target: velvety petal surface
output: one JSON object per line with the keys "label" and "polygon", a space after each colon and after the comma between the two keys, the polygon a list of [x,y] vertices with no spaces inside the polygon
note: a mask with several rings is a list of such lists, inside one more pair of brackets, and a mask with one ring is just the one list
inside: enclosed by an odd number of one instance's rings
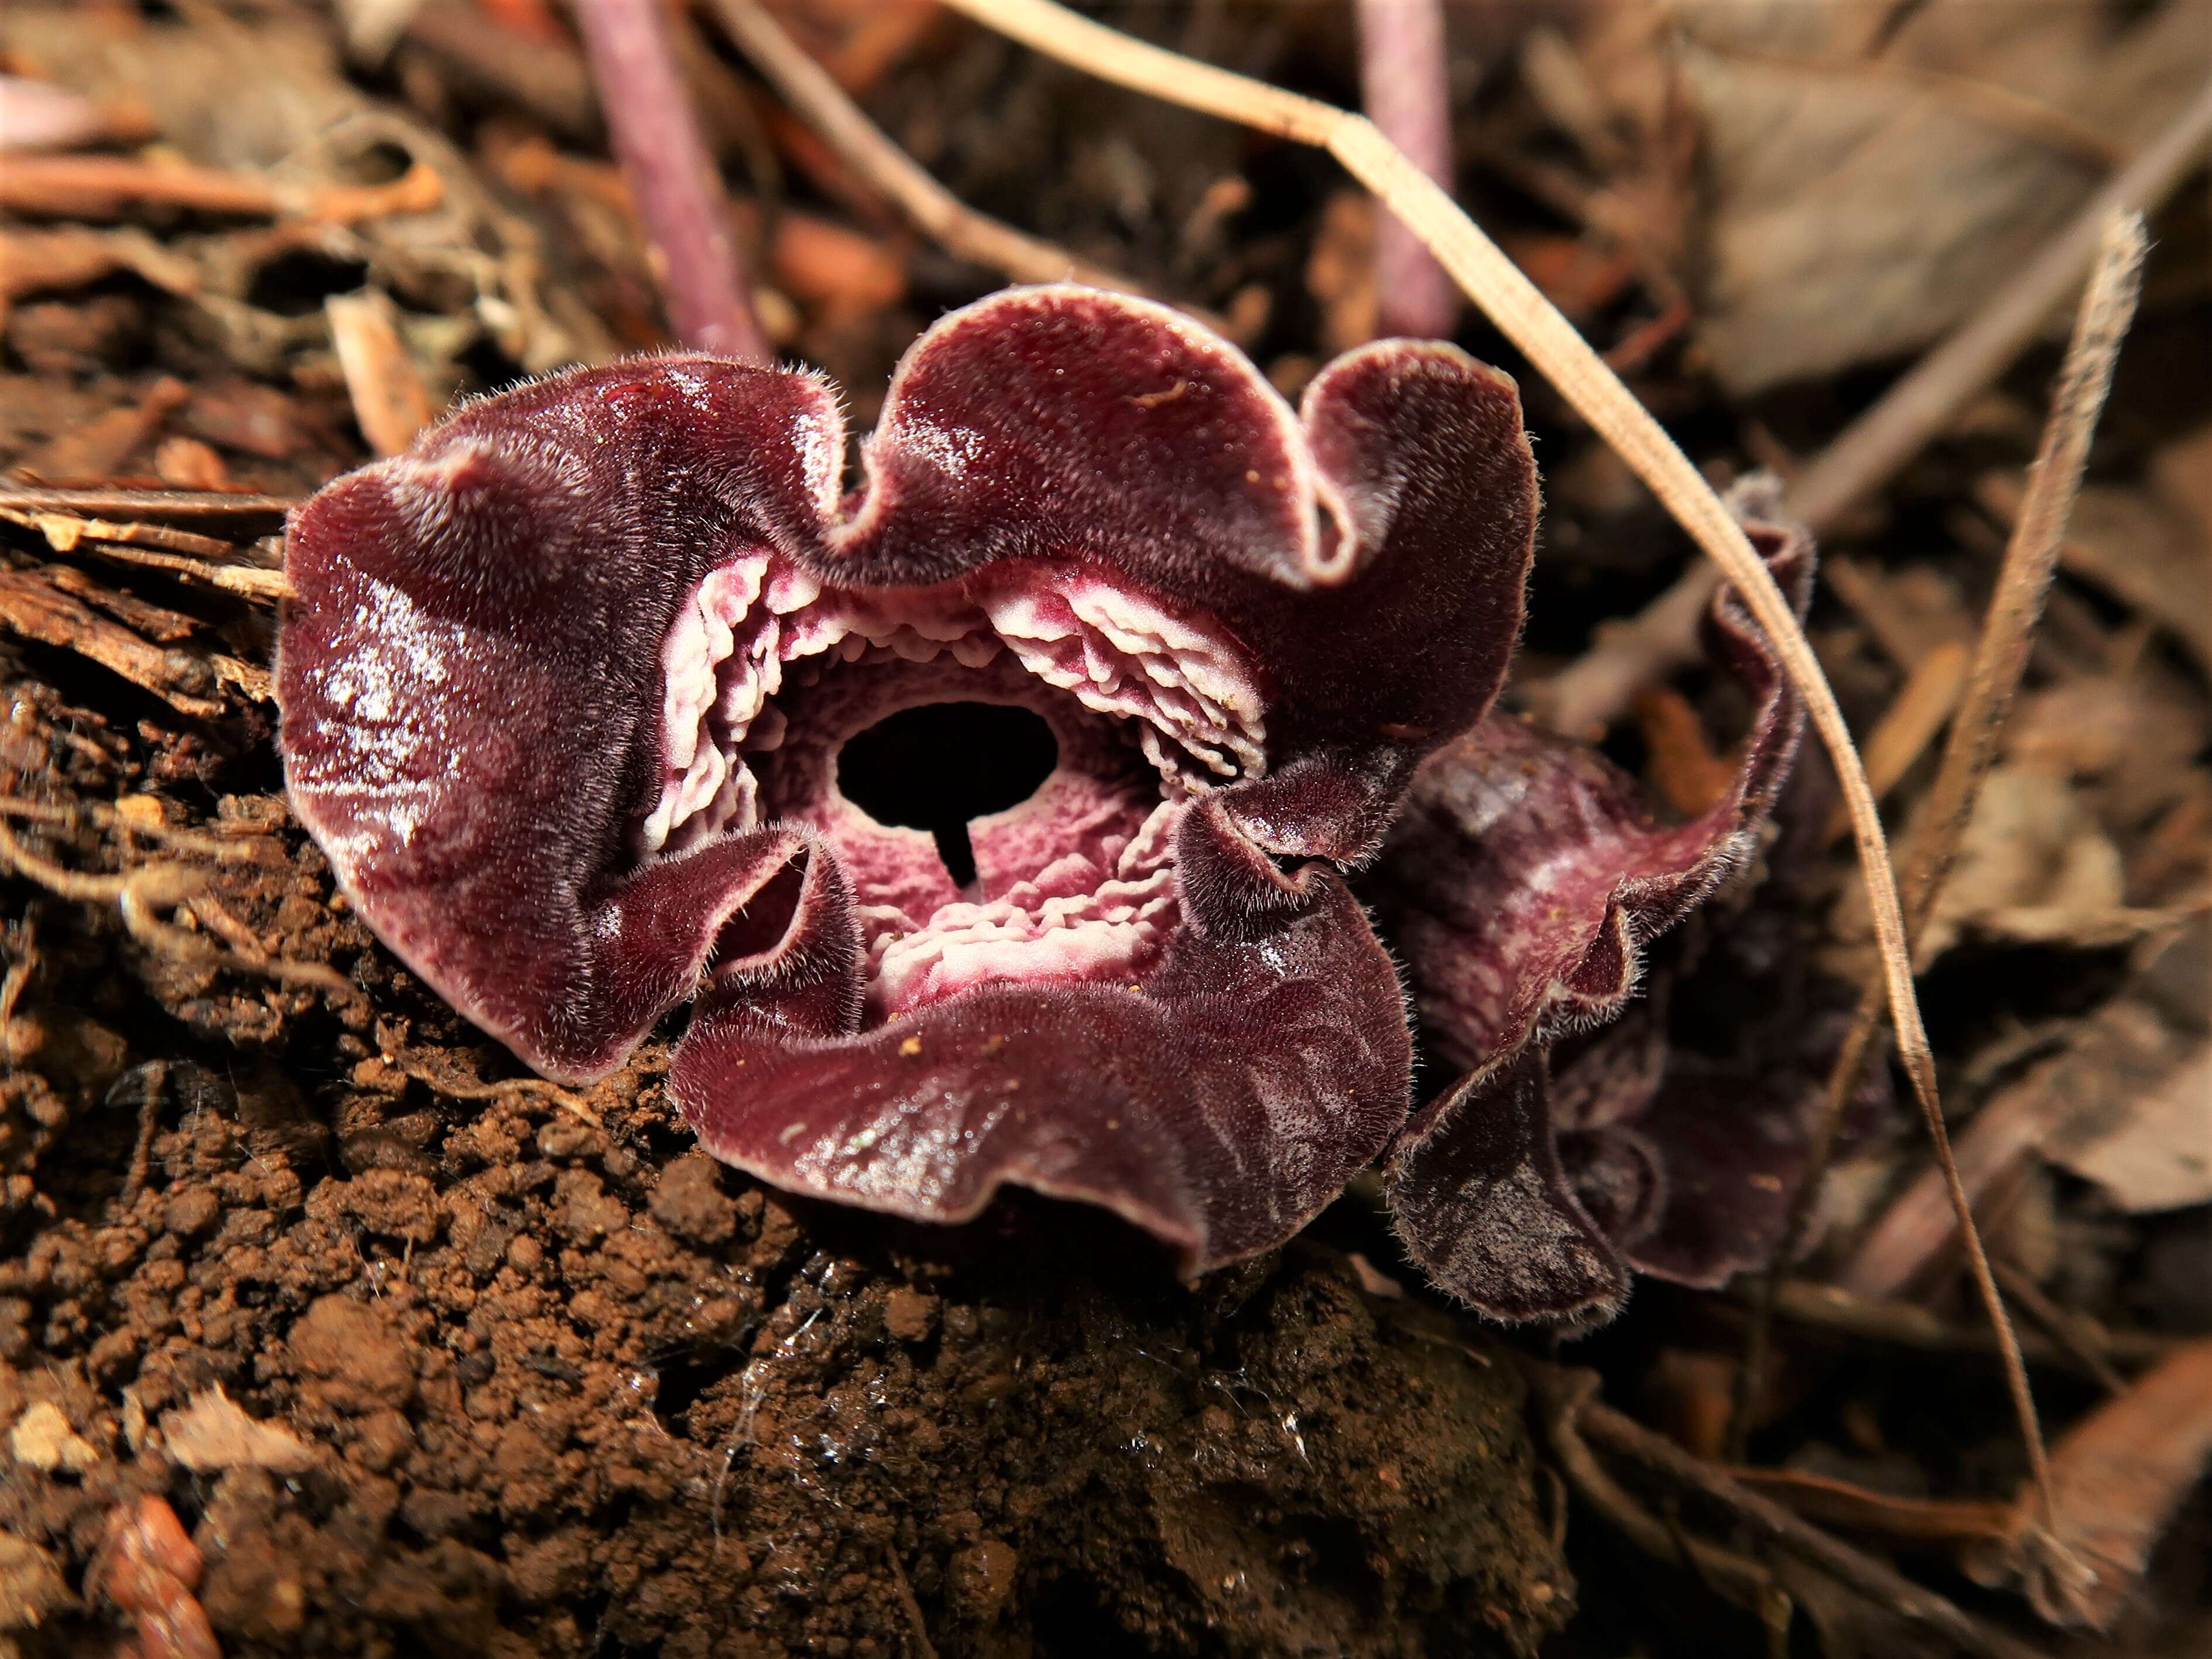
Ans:
{"label": "velvety petal surface", "polygon": [[1619,1253],[1568,1184],[1550,1115],[1549,1053],[1535,1047],[1468,1075],[1413,1117],[1390,1159],[1388,1182],[1394,1220],[1409,1254],[1437,1285],[1492,1318],[1516,1322],[1540,1318],[1602,1320],[1616,1310],[1628,1292],[1629,1275]]}
{"label": "velvety petal surface", "polygon": [[[1755,700],[1755,714],[1734,786],[1705,812],[1676,825],[1657,823],[1634,781],[1590,748],[1509,715],[1492,715],[1427,760],[1417,775],[1369,887],[1377,911],[1412,972],[1425,1039],[1438,1057],[1460,1070],[1477,1067],[1539,1040],[1615,1014],[1635,988],[1641,944],[1675,922],[1742,861],[1796,754],[1802,714],[1760,635],[1731,589],[1723,589],[1707,620],[1708,653],[1737,676]],[[1810,541],[1754,523],[1754,541],[1800,611],[1810,592]]]}
{"label": "velvety petal surface", "polygon": [[1182,826],[1187,921],[1161,966],[1137,987],[984,988],[866,1033],[830,1007],[732,969],[702,1000],[677,1057],[671,1088],[708,1152],[787,1188],[923,1220],[971,1218],[1005,1182],[1112,1209],[1174,1246],[1186,1271],[1200,1271],[1282,1241],[1324,1206],[1403,1121],[1411,1040],[1402,1019],[1376,1017],[1399,997],[1393,968],[1339,877],[1320,866],[1285,880],[1244,845],[1213,805],[1192,808]]}
{"label": "velvety petal surface", "polygon": [[[1756,709],[1735,786],[1711,810],[1678,826],[1656,823],[1631,779],[1592,750],[1510,717],[1493,716],[1429,759],[1418,775],[1370,886],[1377,911],[1409,969],[1425,1042],[1465,1079],[1419,1112],[1394,1145],[1387,1164],[1395,1214],[1408,1251],[1447,1289],[1495,1317],[1602,1316],[1627,1288],[1613,1230],[1640,1240],[1681,1201],[1677,1170],[1644,1134],[1589,1138],[1604,1124],[1553,1121],[1546,1049],[1559,1036],[1615,1016],[1637,989],[1645,942],[1678,921],[1742,861],[1795,754],[1802,714],[1765,641],[1731,589],[1722,591],[1706,623],[1707,649],[1751,691]],[[1753,538],[1801,612],[1810,589],[1811,546],[1802,536],[1753,521]],[[1582,1240],[1580,1253],[1549,1246],[1531,1255],[1528,1228],[1502,1226],[1485,1208],[1504,1192]],[[1632,1108],[1612,1091],[1616,1117]]]}
{"label": "velvety petal surface", "polygon": [[[1852,988],[1820,971],[1802,928],[1808,907],[1802,894],[1775,894],[1773,876],[1740,908],[1707,908],[1662,947],[1651,994],[1617,1024],[1561,1048],[1553,1107],[1570,1186],[1635,1272],[1708,1289],[1767,1263],[1778,1243],[1826,1103],[1827,1077],[1851,1018]],[[1887,1067],[1869,1066],[1840,1128],[1839,1152],[1887,1119],[1894,1105]],[[1649,1162],[1657,1173],[1644,1213],[1630,1218],[1613,1212],[1607,1176],[1632,1159]]]}
{"label": "velvety petal surface", "polygon": [[[1386,341],[1331,364],[1294,414],[1243,356],[1196,324],[1142,301],[1064,287],[1012,291],[947,317],[908,352],[846,495],[844,426],[834,392],[814,377],[687,355],[574,372],[468,406],[401,457],[338,480],[295,515],[277,675],[287,778],[295,805],[369,925],[450,1001],[547,1075],[582,1081],[614,1067],[657,1018],[704,986],[672,1085],[710,1149],[783,1185],[919,1217],[957,1219],[1009,1181],[1106,1205],[1155,1230],[1200,1267],[1286,1237],[1386,1140],[1402,1113],[1411,1054],[1397,983],[1358,905],[1326,867],[1371,853],[1419,761],[1488,707],[1517,632],[1536,508],[1534,469],[1511,382],[1449,347]],[[1062,758],[1036,804],[974,823],[980,887],[964,893],[930,861],[927,836],[866,821],[837,793],[836,747],[871,717],[937,697],[970,672],[975,697],[1043,709]]]}

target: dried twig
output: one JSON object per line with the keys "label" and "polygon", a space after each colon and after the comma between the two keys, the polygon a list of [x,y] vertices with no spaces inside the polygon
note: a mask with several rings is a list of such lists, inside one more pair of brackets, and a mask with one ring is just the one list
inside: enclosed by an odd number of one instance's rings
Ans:
{"label": "dried twig", "polygon": [[[1358,0],[1362,101],[1375,126],[1445,191],[1451,187],[1453,159],[1444,23],[1439,0]],[[1416,231],[1386,210],[1375,227],[1375,268],[1378,331],[1385,336],[1448,337],[1458,315],[1459,298],[1446,273],[1423,246]]]}
{"label": "dried twig", "polygon": [[2134,1596],[2173,1516],[2212,1461],[2212,1341],[2202,1339],[2179,1346],[2161,1363],[2069,1428],[2053,1455],[2054,1480],[2068,1500],[2061,1527],[2045,1533],[2026,1502],[2017,1504],[2012,1533],[1999,1543],[1970,1548],[1962,1565],[1985,1585],[2018,1577],[2032,1607],[2050,1622],[2108,1632]]}
{"label": "dried twig", "polygon": [[[1783,1281],[1774,1297],[1776,1316],[1816,1331],[1829,1332],[1931,1353],[1990,1355],[1996,1352],[1997,1336],[1986,1324],[1958,1324],[1915,1303],[1895,1299],[1863,1297],[1831,1285],[1798,1279]],[[2155,1364],[2174,1349],[2175,1339],[2156,1333],[2100,1329],[2100,1349],[2111,1360],[2131,1365]],[[2073,1371],[2084,1370],[2079,1355],[2028,1332],[2022,1336],[2023,1352],[2032,1361]],[[1759,1285],[1747,1287],[1749,1297],[1761,1294]]]}
{"label": "dried twig", "polygon": [[2052,1301],[2030,1273],[2000,1258],[1991,1264],[2005,1293],[2053,1345],[2068,1354],[2111,1395],[2126,1392],[2126,1381],[2111,1363],[2108,1353],[2109,1346],[2100,1323],[2090,1316],[2072,1312]]}
{"label": "dried twig", "polygon": [[1782,1504],[1803,1518],[1832,1528],[1876,1533],[1888,1540],[1927,1544],[1985,1543],[2008,1538],[2018,1518],[2017,1504],[2000,1499],[1909,1498],[1867,1489],[1844,1480],[1799,1469],[1727,1466],[1728,1477],[1748,1490]]}
{"label": "dried twig", "polygon": [[1594,1371],[1545,1367],[1546,1376],[1535,1386],[1547,1443],[1573,1489],[1644,1552],[1661,1560],[1683,1560],[1717,1593],[1747,1609],[1764,1613],[1780,1593],[1770,1573],[1755,1562],[1705,1540],[1691,1538],[1666,1525],[1614,1480],[1583,1437],[1580,1421],[1595,1401],[1600,1380]]}
{"label": "dried twig", "polygon": [[766,365],[775,359],[754,313],[746,264],[735,237],[715,167],[708,153],[673,54],[658,0],[595,0],[575,9],[609,128],[646,235],[652,263],[675,332],[686,344]]}
{"label": "dried twig", "polygon": [[226,171],[179,161],[150,161],[126,155],[64,155],[12,157],[0,173],[0,207],[17,212],[86,219],[110,216],[133,204],[159,204],[216,214],[254,217],[295,216],[331,222],[352,223],[392,215],[434,211],[442,202],[444,185],[435,171],[419,164],[388,185],[289,187],[256,173]]}
{"label": "dried twig", "polygon": [[[1767,1545],[1788,1553],[1888,1613],[1915,1622],[1966,1651],[1993,1659],[2036,1659],[2035,1650],[1733,1480],[1727,1474],[1601,1402],[1596,1396],[1595,1374],[1523,1358],[1522,1364],[1545,1411],[1547,1436],[1565,1462],[1571,1445],[1581,1449],[1576,1463],[1585,1479],[1596,1461],[1589,1455],[1588,1440],[1630,1458],[1650,1474],[1718,1507]],[[1639,1545],[1665,1557],[1678,1553],[1672,1540],[1633,1534]],[[1712,1558],[1701,1553],[1697,1559],[1705,1566]]]}
{"label": "dried twig", "polygon": [[[2026,667],[2033,637],[2122,340],[2133,317],[2147,237],[2141,216],[2129,213],[2107,226],[2057,387],[2024,501],[1978,645],[1971,676],[1929,797],[1925,828],[1909,851],[1905,883],[1910,937],[1923,933],[1994,754],[1998,732]],[[1803,1241],[1826,1166],[1878,1028],[1881,987],[1870,980],[1830,1077],[1821,1119],[1752,1325],[1738,1386],[1735,1442],[1739,1447],[1766,1361],[1773,1288],[1789,1273]],[[1997,1324],[2000,1298],[1940,1115],[1930,1115],[1929,1127],[1973,1277]],[[2031,1465],[2039,1492],[2049,1494],[2047,1463],[2037,1436],[2025,1366],[2008,1327],[2003,1327],[2008,1381],[2028,1438]],[[1893,1294],[1898,1284],[1868,1273],[1846,1282],[1861,1294]]]}
{"label": "dried twig", "polygon": [[[2025,351],[2092,263],[2106,225],[2116,213],[2153,210],[2189,175],[2212,136],[2212,87],[2209,87],[2160,136],[2101,188],[2069,224],[1963,326],[1923,358],[1790,483],[1784,507],[1818,534],[1880,487],[1933,439],[1954,415]],[[1608,625],[1588,653],[1540,688],[1540,713],[1549,725],[1571,733],[1601,728],[1620,716],[1638,688],[1696,659],[1698,625],[1720,576],[1701,563],[1632,618]]]}
{"label": "dried twig", "polygon": [[709,0],[722,28],[781,96],[839,157],[921,231],[958,258],[1024,283],[1075,282],[1146,297],[1159,297],[1130,276],[1081,260],[1066,250],[970,209],[937,182],[866,117],[855,102],[754,0]]}
{"label": "dried twig", "polygon": [[[115,902],[128,930],[143,943],[171,956],[206,965],[228,967],[347,995],[357,994],[355,987],[328,966],[275,957],[206,891],[204,871],[177,863],[148,863],[114,875],[73,872],[33,853],[15,835],[6,820],[15,817],[65,830],[87,822],[104,830],[147,837],[226,864],[265,862],[264,842],[260,837],[226,837],[161,824],[151,817],[125,813],[111,803],[78,800],[47,801],[0,795],[0,860],[58,896],[82,902]],[[224,951],[201,937],[161,920],[155,911],[185,907],[199,915],[203,905],[210,907],[210,926],[240,948]]]}
{"label": "dried twig", "polygon": [[0,508],[25,513],[52,512],[122,520],[186,521],[243,520],[279,523],[297,502],[293,497],[219,491],[143,489],[118,488],[54,488],[0,486]]}

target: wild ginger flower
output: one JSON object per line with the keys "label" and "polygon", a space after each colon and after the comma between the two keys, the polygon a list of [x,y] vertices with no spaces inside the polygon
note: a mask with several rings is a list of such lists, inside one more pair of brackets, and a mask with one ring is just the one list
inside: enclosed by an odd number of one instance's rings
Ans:
{"label": "wild ginger flower", "polygon": [[1448,345],[1384,341],[1331,363],[1292,410],[1233,347],[1164,307],[1071,286],[1003,293],[945,319],[902,362],[851,489],[836,395],[815,375],[683,355],[572,372],[468,406],[402,455],[335,481],[295,518],[277,678],[290,797],[365,920],[434,989],[544,1074],[576,1083],[605,1074],[678,1004],[692,1001],[670,1091],[708,1152],[783,1188],[932,1222],[972,1217],[1004,1182],[1106,1206],[1165,1240],[1194,1272],[1282,1243],[1406,1129],[1413,1051],[1399,976],[1341,872],[1374,857],[1423,759],[1484,719],[1516,638],[1536,518],[1535,474],[1512,382]]}

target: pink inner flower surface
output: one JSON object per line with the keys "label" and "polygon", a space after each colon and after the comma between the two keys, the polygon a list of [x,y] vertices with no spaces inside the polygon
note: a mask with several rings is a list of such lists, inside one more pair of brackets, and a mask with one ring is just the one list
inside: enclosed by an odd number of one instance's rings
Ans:
{"label": "pink inner flower surface", "polygon": [[[885,597],[832,587],[780,555],[763,552],[723,563],[700,580],[678,610],[662,648],[661,785],[629,837],[641,862],[772,823],[805,827],[829,842],[851,886],[866,954],[865,1015],[872,1025],[981,984],[1110,982],[1141,978],[1164,949],[1178,920],[1174,843],[1185,802],[1221,784],[1264,775],[1266,732],[1259,672],[1210,617],[1171,607],[1102,572],[1043,570],[1029,562],[991,566],[980,578]],[[951,868],[941,829],[880,821],[842,788],[841,761],[852,740],[902,710],[983,704],[1030,709],[1048,732],[1055,764],[1018,800],[963,819]],[[939,721],[931,735],[959,740],[959,724]]]}
{"label": "pink inner flower surface", "polygon": [[673,1007],[691,1003],[666,1093],[712,1154],[793,1190],[937,1222],[972,1217],[1006,1183],[1105,1206],[1154,1233],[1193,1271],[1279,1243],[1319,1210],[1405,1121],[1412,1051],[1401,983],[1341,872],[1374,853],[1419,761],[1482,715],[1505,673],[1534,539],[1534,469],[1512,382],[1445,344],[1382,341],[1327,366],[1293,410],[1226,341],[1161,306],[1066,286],[1006,292],[941,319],[905,356],[848,489],[842,410],[819,377],[691,354],[574,371],[465,407],[404,454],[333,482],[294,516],[277,674],[289,792],[362,916],[428,983],[547,1076],[582,1084],[605,1074]]}

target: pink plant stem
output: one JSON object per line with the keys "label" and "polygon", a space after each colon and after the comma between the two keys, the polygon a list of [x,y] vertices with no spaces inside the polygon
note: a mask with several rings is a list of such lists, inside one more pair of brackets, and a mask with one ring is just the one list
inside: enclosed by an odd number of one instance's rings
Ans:
{"label": "pink plant stem", "polygon": [[579,0],[575,8],[607,126],[647,240],[649,255],[673,331],[684,344],[767,365],[775,358],[753,313],[746,264],[732,232],[716,167],[705,146],[675,60],[659,0]]}
{"label": "pink plant stem", "polygon": [[[1440,0],[1358,0],[1362,94],[1368,117],[1418,166],[1448,192],[1452,186],[1452,157],[1444,33]],[[1449,276],[1403,222],[1386,210],[1379,213],[1375,234],[1378,329],[1383,336],[1449,337],[1458,315],[1461,296]]]}

